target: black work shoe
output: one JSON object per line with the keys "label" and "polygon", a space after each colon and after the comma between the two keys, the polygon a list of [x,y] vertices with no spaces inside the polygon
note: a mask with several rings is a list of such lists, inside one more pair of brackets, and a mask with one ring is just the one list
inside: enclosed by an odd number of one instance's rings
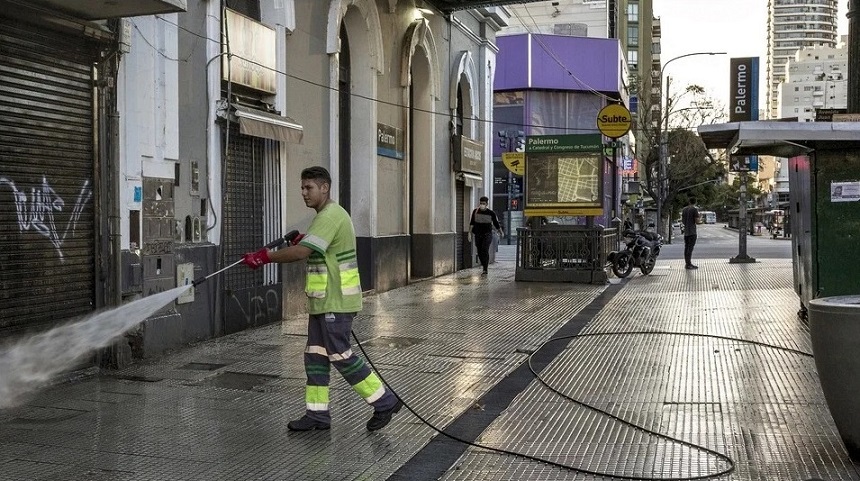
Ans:
{"label": "black work shoe", "polygon": [[691,264],[685,266],[685,269],[691,270],[696,269],[699,267]]}
{"label": "black work shoe", "polygon": [[306,415],[299,419],[288,422],[288,429],[292,431],[326,430],[330,429],[330,424],[314,420]]}
{"label": "black work shoe", "polygon": [[398,399],[395,405],[390,410],[375,412],[366,425],[368,431],[375,431],[384,428],[391,420],[392,416],[400,410],[403,404],[404,403]]}

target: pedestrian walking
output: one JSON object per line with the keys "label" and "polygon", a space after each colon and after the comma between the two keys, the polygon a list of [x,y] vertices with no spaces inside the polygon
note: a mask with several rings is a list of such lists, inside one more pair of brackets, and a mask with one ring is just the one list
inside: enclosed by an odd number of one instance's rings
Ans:
{"label": "pedestrian walking", "polygon": [[316,213],[307,232],[282,249],[273,252],[265,248],[245,255],[242,260],[253,269],[271,262],[286,263],[307,259],[306,294],[308,298],[308,335],[304,358],[307,380],[305,396],[306,410],[304,417],[288,422],[288,429],[295,431],[324,430],[330,428],[329,395],[330,368],[332,364],[359,395],[375,409],[366,426],[370,432],[385,427],[402,406],[401,402],[381,381],[365,362],[352,351],[350,337],[353,319],[362,307],[362,294],[357,263],[356,238],[351,218],[345,210],[330,198],[331,176],[324,167],[314,166],[301,171],[301,190],[306,206],[315,209]]}
{"label": "pedestrian walking", "polygon": [[504,232],[494,211],[488,208],[488,203],[489,199],[483,195],[479,200],[479,206],[471,213],[470,225],[469,242],[471,243],[474,236],[479,259],[483,268],[482,275],[486,275],[488,271],[489,257],[489,249],[492,243],[492,235],[494,229],[498,231],[500,238],[504,236]]}
{"label": "pedestrian walking", "polygon": [[695,205],[696,201],[695,197],[689,197],[688,204],[682,211],[682,219],[684,239],[684,256],[686,269],[699,269],[696,265],[692,264],[691,259],[692,255],[697,239],[697,224],[700,217],[699,211]]}

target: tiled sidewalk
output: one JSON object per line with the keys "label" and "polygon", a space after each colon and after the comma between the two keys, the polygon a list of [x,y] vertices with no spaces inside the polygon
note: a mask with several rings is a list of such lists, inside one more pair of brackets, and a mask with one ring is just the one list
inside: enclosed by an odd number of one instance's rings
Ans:
{"label": "tiled sidewalk", "polygon": [[[303,412],[303,374],[304,317],[193,346],[171,356],[43,391],[27,405],[0,413],[0,480],[384,480],[425,446],[436,433],[404,409],[384,431],[368,434],[363,426],[371,410],[333,373],[333,430],[326,432],[288,433],[285,423]],[[789,260],[766,260],[752,265],[730,265],[723,260],[702,261],[698,271],[685,271],[679,261],[661,262],[651,277],[633,276],[582,331],[593,336],[563,341],[568,347],[541,373],[547,382],[571,397],[655,431],[721,452],[732,459],[736,470],[720,479],[755,480],[860,479],[843,449],[818,387],[813,359],[797,353],[730,340],[678,334],[707,334],[760,342],[810,352],[808,332],[796,318],[797,298],[791,290],[791,265]],[[430,280],[368,298],[354,329],[378,368],[409,404],[434,424],[445,427],[466,412],[482,409],[480,398],[509,374],[531,353],[607,288],[603,286],[514,282],[510,248],[504,245],[487,279],[474,270]],[[553,394],[536,381],[528,385],[482,435],[478,441],[590,470],[629,476],[672,479],[717,473],[730,465],[715,455],[639,431]],[[471,448],[441,478],[447,480],[598,479],[589,475]],[[645,334],[641,331],[666,331],[674,334]]]}

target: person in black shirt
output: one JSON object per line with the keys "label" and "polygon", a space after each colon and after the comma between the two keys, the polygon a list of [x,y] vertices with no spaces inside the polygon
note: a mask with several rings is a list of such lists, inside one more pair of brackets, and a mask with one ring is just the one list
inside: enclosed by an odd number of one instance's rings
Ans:
{"label": "person in black shirt", "polygon": [[488,208],[488,199],[485,195],[480,198],[478,208],[474,209],[471,215],[469,241],[472,242],[472,236],[474,236],[479,258],[483,268],[482,275],[487,275],[489,260],[489,249],[492,242],[492,234],[494,227],[499,233],[500,237],[504,237],[504,232],[499,223],[496,215],[494,211]]}
{"label": "person in black shirt", "polygon": [[682,223],[684,227],[684,247],[685,269],[697,269],[698,267],[692,264],[691,259],[692,254],[697,238],[697,223],[700,216],[698,209],[695,206],[696,198],[690,197],[687,205],[682,212]]}

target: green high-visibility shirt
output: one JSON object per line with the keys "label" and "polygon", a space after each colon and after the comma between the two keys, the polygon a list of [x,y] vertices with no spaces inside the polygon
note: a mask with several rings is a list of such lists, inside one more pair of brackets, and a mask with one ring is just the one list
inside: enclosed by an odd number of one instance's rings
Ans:
{"label": "green high-visibility shirt", "polygon": [[311,314],[360,312],[362,305],[362,295],[357,262],[356,241],[354,229],[350,216],[340,205],[331,202],[318,212],[300,243],[314,251],[308,259],[307,270],[306,293],[308,297],[308,310]]}

